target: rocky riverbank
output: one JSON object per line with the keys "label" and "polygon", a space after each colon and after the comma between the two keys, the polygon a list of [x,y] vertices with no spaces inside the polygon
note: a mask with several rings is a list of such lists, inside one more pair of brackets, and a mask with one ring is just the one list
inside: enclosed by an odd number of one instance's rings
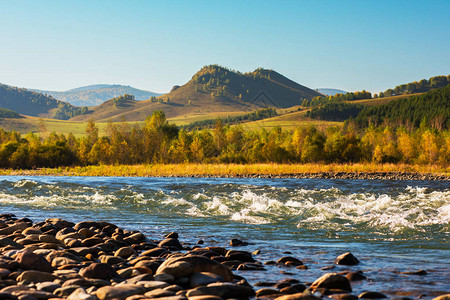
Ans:
{"label": "rocky riverbank", "polygon": [[[69,221],[53,218],[36,224],[27,218],[18,219],[13,214],[2,214],[0,220],[0,299],[17,299],[24,300],[47,299],[83,299],[87,300],[106,299],[123,299],[130,300],[147,299],[200,300],[245,299],[249,298],[290,300],[295,299],[316,300],[321,298],[344,299],[364,299],[384,298],[388,296],[379,291],[367,291],[356,294],[352,293],[352,286],[355,281],[368,280],[361,270],[335,273],[327,273],[333,266],[322,269],[326,273],[312,282],[301,282],[295,278],[286,279],[278,282],[271,281],[271,275],[267,273],[267,280],[250,285],[244,277],[233,274],[234,270],[246,270],[258,272],[267,272],[265,265],[279,265],[287,268],[308,269],[307,265],[296,257],[284,256],[275,261],[258,261],[259,250],[252,253],[238,249],[246,242],[233,239],[227,247],[207,247],[200,239],[195,246],[180,242],[178,234],[174,232],[165,235],[160,239],[151,239],[140,232],[122,229],[111,223],[100,221],[86,221],[75,224]],[[335,265],[356,266],[360,261],[350,253],[344,253],[335,259]],[[426,271],[420,270],[406,275],[426,275]],[[441,300],[450,299],[450,294],[434,298]],[[410,299],[406,297],[396,297],[396,299]]]}

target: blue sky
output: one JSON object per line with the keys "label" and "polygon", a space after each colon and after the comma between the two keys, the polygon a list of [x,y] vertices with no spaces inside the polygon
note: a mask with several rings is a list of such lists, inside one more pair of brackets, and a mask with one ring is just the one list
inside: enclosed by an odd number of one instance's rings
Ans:
{"label": "blue sky", "polygon": [[0,0],[0,83],[23,87],[51,90],[65,90],[85,85],[103,83],[124,84],[156,92],[167,92],[176,84],[184,84],[204,65],[217,64],[245,72],[261,67],[273,69],[299,83],[312,88],[328,87],[353,91],[365,89],[376,93],[399,84],[437,75],[450,74],[450,1],[367,1],[363,0],[353,1],[155,1],[67,1],[63,0],[51,1],[6,1]]}

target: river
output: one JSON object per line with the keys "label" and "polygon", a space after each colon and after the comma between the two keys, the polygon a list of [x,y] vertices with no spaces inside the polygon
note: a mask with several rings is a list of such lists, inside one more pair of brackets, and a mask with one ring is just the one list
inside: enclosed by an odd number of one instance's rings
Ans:
{"label": "river", "polygon": [[[355,294],[368,290],[381,292],[391,296],[423,297],[429,299],[444,292],[450,292],[450,248],[449,244],[450,220],[450,187],[448,181],[413,181],[314,179],[288,179],[170,178],[1,176],[0,181],[0,213],[12,213],[20,217],[27,217],[36,222],[52,217],[58,217],[74,222],[85,220],[105,220],[127,229],[141,230],[151,239],[161,239],[163,234],[177,230],[181,241],[193,246],[200,239],[204,241],[204,246],[228,246],[229,239],[236,238],[246,241],[250,244],[239,249],[250,251],[261,250],[255,258],[262,262],[290,255],[300,259],[308,266],[308,270],[266,265],[266,271],[234,271],[254,284],[259,281],[275,281],[293,277],[304,283],[311,282],[326,272],[337,272],[348,270],[362,270],[368,279],[351,283]],[[353,267],[336,266],[326,271],[321,269],[332,265],[335,257],[350,250],[362,263]],[[409,275],[401,272],[412,272],[424,269],[428,275]]]}

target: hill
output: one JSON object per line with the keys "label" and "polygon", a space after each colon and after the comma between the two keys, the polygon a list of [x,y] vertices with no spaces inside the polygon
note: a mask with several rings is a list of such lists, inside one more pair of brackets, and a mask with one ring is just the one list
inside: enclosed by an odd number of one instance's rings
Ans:
{"label": "hill", "polygon": [[74,120],[86,120],[92,117],[96,120],[103,120],[108,119],[117,120],[124,119],[130,121],[138,121],[143,120],[155,110],[163,110],[168,118],[197,114],[215,114],[223,112],[247,112],[266,107],[285,108],[301,104],[305,99],[309,100],[316,96],[321,96],[318,92],[303,86],[274,71],[261,68],[249,73],[241,73],[216,65],[212,65],[204,67],[195,74],[190,81],[181,86],[174,86],[170,93],[144,101],[129,101],[126,107],[118,107],[110,100],[97,107],[92,108],[92,112],[86,115],[76,117]]}
{"label": "hill", "polygon": [[321,88],[315,90],[324,95],[330,96],[333,96],[337,94],[345,94],[348,92],[339,89]]}
{"label": "hill", "polygon": [[55,91],[31,90],[41,93],[49,95],[59,100],[64,101],[76,106],[97,106],[108,100],[124,94],[129,94],[134,95],[136,100],[147,100],[154,96],[160,96],[161,94],[134,88],[130,86],[120,85],[96,84],[98,85],[91,85],[77,88],[61,92]]}
{"label": "hill", "polygon": [[18,113],[33,116],[45,117],[59,119],[67,119],[87,112],[87,107],[76,107],[68,103],[57,100],[50,96],[20,88],[0,84],[0,108],[4,108],[12,110]]}

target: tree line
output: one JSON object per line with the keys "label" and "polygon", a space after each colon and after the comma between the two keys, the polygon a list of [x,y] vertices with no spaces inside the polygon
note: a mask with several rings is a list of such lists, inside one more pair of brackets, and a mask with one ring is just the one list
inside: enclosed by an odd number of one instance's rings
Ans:
{"label": "tree line", "polygon": [[349,121],[342,127],[331,127],[323,130],[312,126],[299,128],[289,131],[276,127],[270,130],[247,130],[241,125],[234,126],[224,125],[218,119],[213,129],[194,130],[190,132],[168,123],[162,111],[157,111],[147,118],[144,126],[127,123],[108,123],[105,136],[99,136],[98,128],[93,120],[88,121],[85,136],[77,138],[72,134],[68,135],[53,133],[45,137],[32,133],[22,136],[18,133],[0,130],[0,168],[33,168],[81,165],[118,164],[189,163],[351,163],[357,162],[439,164],[445,166],[450,165],[450,130],[437,130],[423,125],[415,129],[400,127],[394,129],[389,126],[370,126],[365,129],[358,129]]}

